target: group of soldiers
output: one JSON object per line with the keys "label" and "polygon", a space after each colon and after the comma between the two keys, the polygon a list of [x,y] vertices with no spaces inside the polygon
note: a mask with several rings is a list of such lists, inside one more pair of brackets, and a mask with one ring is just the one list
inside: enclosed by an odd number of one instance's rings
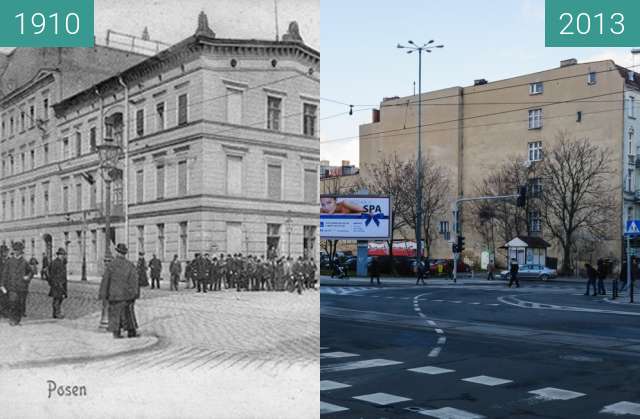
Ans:
{"label": "group of soldiers", "polygon": [[[240,291],[287,291],[300,293],[305,289],[315,288],[317,268],[313,258],[306,258],[300,257],[296,260],[290,257],[268,258],[261,256],[234,254],[212,256],[208,253],[196,253],[194,259],[187,262],[184,271],[184,277],[188,288],[195,289],[199,292],[218,291],[224,288]],[[151,288],[159,287],[160,275],[162,271],[162,262],[154,255],[147,266],[143,252],[140,252],[137,267],[140,280],[142,286],[148,286],[147,269],[151,273]],[[177,291],[182,271],[181,263],[175,254],[169,268],[170,278],[170,289]]]}

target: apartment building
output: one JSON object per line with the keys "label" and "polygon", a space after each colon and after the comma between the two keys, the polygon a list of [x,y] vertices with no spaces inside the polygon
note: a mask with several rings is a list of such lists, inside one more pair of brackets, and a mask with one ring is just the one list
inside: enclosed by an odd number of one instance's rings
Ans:
{"label": "apartment building", "polygon": [[[200,13],[196,34],[153,56],[144,58],[123,68],[113,67],[110,75],[73,92],[49,99],[50,134],[43,138],[25,139],[27,171],[7,172],[0,185],[2,203],[1,240],[27,240],[27,253],[39,255],[61,246],[68,249],[70,274],[79,274],[84,255],[89,276],[102,273],[104,248],[107,234],[110,243],[127,242],[133,259],[138,252],[155,253],[166,265],[176,253],[184,261],[199,252],[265,254],[269,251],[295,256],[317,252],[317,216],[319,165],[319,145],[317,123],[319,103],[319,53],[305,44],[296,29],[282,37],[282,41],[217,38],[205,15]],[[105,184],[97,150],[106,138],[119,146],[121,153],[111,186],[111,231],[105,231]],[[2,147],[8,169],[23,164],[19,146],[11,144]],[[28,145],[35,140],[37,160],[32,168]],[[18,113],[8,125],[22,123]]]}

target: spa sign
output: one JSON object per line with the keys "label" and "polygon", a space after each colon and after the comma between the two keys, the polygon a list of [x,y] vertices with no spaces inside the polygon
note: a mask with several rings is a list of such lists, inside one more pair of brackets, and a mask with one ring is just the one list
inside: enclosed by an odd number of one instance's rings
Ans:
{"label": "spa sign", "polygon": [[391,198],[387,196],[357,195],[321,195],[320,200],[321,204],[320,213],[320,235],[322,240],[389,240],[391,233]]}

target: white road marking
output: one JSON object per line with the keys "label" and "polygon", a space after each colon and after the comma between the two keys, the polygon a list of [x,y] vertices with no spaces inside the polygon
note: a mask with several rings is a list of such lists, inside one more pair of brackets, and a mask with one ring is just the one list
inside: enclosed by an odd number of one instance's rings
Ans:
{"label": "white road marking", "polygon": [[411,408],[405,410],[410,410],[421,415],[433,417],[439,419],[484,419],[485,417],[481,415],[458,409],[450,407],[444,407],[439,409],[428,409],[416,408],[418,409]]}
{"label": "white road marking", "polygon": [[442,334],[445,332],[441,329],[437,328],[435,329],[436,333],[441,334]]}
{"label": "white road marking", "polygon": [[424,366],[426,367],[413,368],[407,370],[409,371],[431,375],[437,375],[447,373],[455,372],[455,370],[448,369],[432,366]]}
{"label": "white road marking", "polygon": [[386,393],[375,393],[371,394],[364,395],[352,397],[355,399],[383,406],[406,401],[410,401],[412,399],[407,398]]}
{"label": "white road marking", "polygon": [[325,391],[351,387],[351,385],[346,384],[329,380],[321,380],[320,383],[320,391]]}
{"label": "white road marking", "polygon": [[640,404],[626,401],[622,401],[620,402],[605,406],[599,413],[608,413],[616,415],[640,415]]}
{"label": "white road marking", "polygon": [[439,356],[440,353],[442,348],[440,347],[436,347],[432,349],[428,355],[430,357],[435,357]]}
{"label": "white road marking", "polygon": [[458,300],[456,301],[448,301],[451,303],[455,303],[458,304],[463,302]]}
{"label": "white road marking", "polygon": [[569,400],[580,397],[585,396],[585,394],[568,390],[561,389],[550,387],[540,389],[536,390],[530,391],[528,392],[537,396],[537,398],[544,400]]}
{"label": "white road marking", "polygon": [[346,363],[330,365],[321,368],[321,372],[332,372],[352,370],[368,368],[389,366],[394,365],[402,364],[403,362],[396,361],[383,359],[371,359],[369,360],[355,361]]}
{"label": "white road marking", "polygon": [[473,305],[479,305],[482,303],[478,302],[473,302],[469,304]]}
{"label": "white road marking", "polygon": [[491,304],[487,304],[485,305],[492,306],[498,306],[501,304],[495,303],[489,303]]}
{"label": "white road marking", "polygon": [[512,380],[508,380],[484,375],[480,375],[480,376],[465,378],[461,380],[464,381],[483,385],[490,386],[494,386],[501,385],[513,382]]}
{"label": "white road marking", "polygon": [[329,347],[320,347],[320,350],[325,350],[329,349]]}
{"label": "white road marking", "polygon": [[338,352],[325,352],[321,354],[321,358],[342,358],[359,356],[360,355],[356,354],[344,352],[336,351]]}
{"label": "white road marking", "polygon": [[428,324],[432,326],[436,326],[436,323],[434,321],[430,320],[428,320]]}
{"label": "white road marking", "polygon": [[332,404],[326,402],[320,401],[320,414],[327,414],[345,411],[346,411],[350,409],[344,407]]}
{"label": "white road marking", "polygon": [[438,339],[438,344],[441,345],[445,344],[446,342],[446,337],[443,336]]}
{"label": "white road marking", "polygon": [[444,302],[444,300],[430,300],[433,302]]}
{"label": "white road marking", "polygon": [[423,313],[421,312],[417,313],[419,314],[419,316],[423,317],[423,318],[427,316]]}

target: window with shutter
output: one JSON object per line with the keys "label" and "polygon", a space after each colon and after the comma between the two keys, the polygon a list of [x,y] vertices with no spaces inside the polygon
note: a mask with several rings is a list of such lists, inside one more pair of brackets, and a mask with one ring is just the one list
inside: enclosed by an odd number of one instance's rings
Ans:
{"label": "window with shutter", "polygon": [[185,160],[178,162],[178,196],[187,196],[187,161]]}
{"label": "window with shutter", "polygon": [[279,200],[283,199],[281,197],[282,193],[281,192],[282,170],[281,165],[275,165],[269,164],[267,172],[267,181],[268,185],[267,190],[269,199]]}

